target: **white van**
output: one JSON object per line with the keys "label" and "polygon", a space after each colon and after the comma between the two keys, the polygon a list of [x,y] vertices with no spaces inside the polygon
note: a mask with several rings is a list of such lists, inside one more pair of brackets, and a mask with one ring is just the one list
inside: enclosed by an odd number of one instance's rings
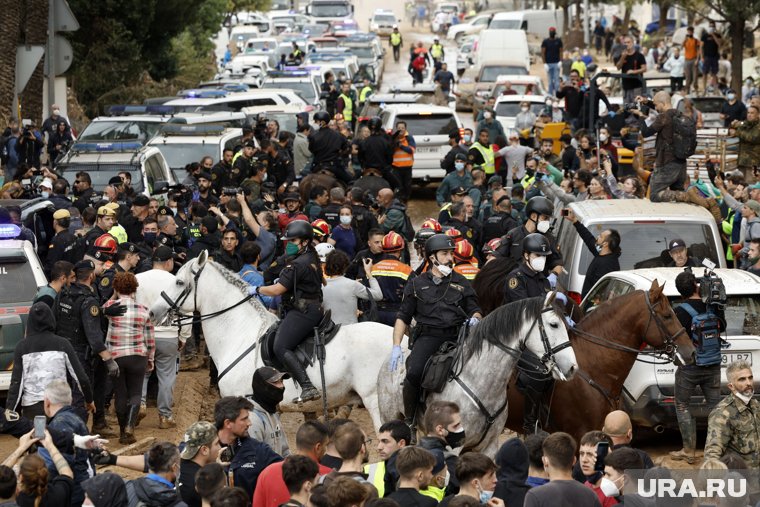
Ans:
{"label": "white van", "polygon": [[[679,238],[685,241],[690,255],[700,262],[707,257],[720,268],[726,267],[720,235],[714,219],[706,209],[686,203],[653,203],[647,200],[628,199],[624,200],[589,200],[570,204],[569,207],[594,236],[598,236],[603,230],[614,229],[620,233],[622,252],[619,261],[621,270],[662,267],[670,260],[667,247],[669,241]],[[579,304],[587,269],[592,259],[592,255],[576,231],[572,223],[564,218],[558,217],[553,228],[559,250],[563,258],[565,271],[559,277],[560,284],[567,289],[569,295]],[[559,215],[559,208],[554,212]]]}
{"label": "white van", "polygon": [[506,29],[513,30],[517,29],[543,37],[548,36],[549,27],[556,27],[558,32],[561,32],[564,22],[564,15],[561,9],[556,10],[533,10],[506,12],[502,12],[495,15],[488,27],[489,30],[499,30]]}
{"label": "white van", "polygon": [[530,55],[526,33],[520,29],[500,30],[493,30],[489,29],[480,32],[473,54],[473,63],[477,65],[482,62],[508,59],[511,61],[518,61],[524,63],[526,69],[526,73],[530,73]]}

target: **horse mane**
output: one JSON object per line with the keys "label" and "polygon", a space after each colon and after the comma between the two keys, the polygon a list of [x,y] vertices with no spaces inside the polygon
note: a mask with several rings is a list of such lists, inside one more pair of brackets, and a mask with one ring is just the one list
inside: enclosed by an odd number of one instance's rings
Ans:
{"label": "horse mane", "polygon": [[[236,288],[242,295],[247,296],[250,285],[236,274],[219,263],[209,259],[205,264],[212,266],[225,280]],[[258,315],[262,320],[266,320],[269,317],[274,317],[271,313],[267,311],[263,304],[255,296],[246,302],[249,305],[254,308]]]}
{"label": "horse mane", "polygon": [[[534,297],[520,300],[498,307],[486,316],[477,326],[470,335],[465,354],[465,360],[469,359],[474,355],[479,355],[482,351],[484,343],[495,345],[507,345],[507,341],[520,333],[526,320],[531,321],[539,319],[544,308],[544,297]],[[553,305],[556,312],[558,307]]]}

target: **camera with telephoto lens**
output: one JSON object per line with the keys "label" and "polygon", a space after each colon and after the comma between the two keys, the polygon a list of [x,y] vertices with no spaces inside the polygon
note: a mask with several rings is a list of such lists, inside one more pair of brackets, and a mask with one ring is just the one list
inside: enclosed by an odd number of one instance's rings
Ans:
{"label": "camera with telephoto lens", "polygon": [[240,193],[243,193],[243,189],[239,187],[223,187],[222,190],[222,195],[232,196],[233,197]]}
{"label": "camera with telephoto lens", "polygon": [[[704,259],[702,263],[705,269],[704,274],[701,278],[696,278],[699,285],[699,291],[701,300],[707,305],[725,306],[727,299],[725,286],[723,281],[714,271],[716,265],[708,259]],[[692,269],[686,268],[690,271]]]}

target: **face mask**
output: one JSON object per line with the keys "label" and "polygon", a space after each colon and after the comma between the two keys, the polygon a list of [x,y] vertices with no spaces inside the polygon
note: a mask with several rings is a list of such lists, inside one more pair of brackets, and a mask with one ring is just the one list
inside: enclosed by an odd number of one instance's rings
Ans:
{"label": "face mask", "polygon": [[320,130],[321,126],[319,124],[315,124],[313,127],[313,130],[316,131]]}
{"label": "face mask", "polygon": [[60,110],[58,109],[54,109],[53,111],[53,115],[57,116],[60,115]]}
{"label": "face mask", "polygon": [[291,256],[295,255],[299,252],[300,248],[299,245],[295,244],[296,243],[289,242],[286,246],[285,251],[287,255]]}
{"label": "face mask", "polygon": [[465,164],[463,163],[455,163],[455,167],[456,171],[463,171],[465,167]]}
{"label": "face mask", "polygon": [[608,137],[608,136],[604,134],[600,134],[599,136],[599,140],[604,143],[605,142],[607,141]]}
{"label": "face mask", "polygon": [[480,503],[483,504],[487,504],[489,500],[493,497],[494,492],[492,491],[486,491],[484,490],[480,492]]}
{"label": "face mask", "polygon": [[729,101],[731,101],[735,100],[736,96],[736,95],[732,93],[728,93],[726,97]]}
{"label": "face mask", "polygon": [[551,222],[548,220],[542,220],[544,221],[540,221],[536,224],[536,228],[539,233],[544,234],[549,231],[549,230],[551,226]]}
{"label": "face mask", "polygon": [[268,177],[268,173],[266,172],[265,172],[262,178],[262,181],[267,181]]}
{"label": "face mask", "polygon": [[527,107],[521,107],[521,111],[525,113],[526,111],[527,113],[529,108]]}
{"label": "face mask", "polygon": [[546,257],[544,256],[540,256],[530,260],[530,267],[536,272],[541,272],[545,269]]}
{"label": "face mask", "polygon": [[177,208],[175,207],[170,207],[170,209],[175,216],[176,216],[177,212]]}
{"label": "face mask", "polygon": [[49,192],[45,191],[43,191],[42,190],[41,195],[44,198],[48,198],[49,196]]}
{"label": "face mask", "polygon": [[450,430],[445,438],[446,443],[453,449],[461,447],[465,440],[465,432],[463,428],[458,432],[451,432]]}
{"label": "face mask", "polygon": [[345,216],[340,216],[340,223],[344,225],[348,225],[350,224],[352,220],[352,216],[347,216],[343,215]]}
{"label": "face mask", "polygon": [[490,112],[485,112],[483,116],[484,116],[485,119],[490,119],[492,115],[491,114]]}
{"label": "face mask", "polygon": [[157,237],[157,233],[151,232],[147,232],[142,234],[145,242],[150,245],[154,243],[155,242]]}
{"label": "face mask", "polygon": [[450,275],[453,269],[451,266],[444,264],[438,264],[437,267],[443,277],[446,277]]}
{"label": "face mask", "polygon": [[620,495],[619,489],[615,483],[611,480],[606,477],[603,477],[600,486],[600,488],[603,494],[608,497],[616,497]]}
{"label": "face mask", "polygon": [[471,136],[467,134],[466,133],[463,137],[465,142],[467,143],[471,141]]}
{"label": "face mask", "polygon": [[741,400],[746,404],[749,404],[754,394],[750,394],[749,396],[742,394],[738,392],[735,392],[734,395],[735,396]]}

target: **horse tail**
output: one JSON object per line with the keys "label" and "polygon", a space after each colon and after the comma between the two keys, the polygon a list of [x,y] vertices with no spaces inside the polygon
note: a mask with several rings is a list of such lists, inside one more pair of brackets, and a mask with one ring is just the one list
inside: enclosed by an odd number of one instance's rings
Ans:
{"label": "horse tail", "polygon": [[473,283],[473,287],[477,295],[480,307],[484,316],[503,304],[504,296],[504,286],[506,275],[516,267],[516,262],[510,258],[498,258],[485,264],[481,270],[477,274]]}

